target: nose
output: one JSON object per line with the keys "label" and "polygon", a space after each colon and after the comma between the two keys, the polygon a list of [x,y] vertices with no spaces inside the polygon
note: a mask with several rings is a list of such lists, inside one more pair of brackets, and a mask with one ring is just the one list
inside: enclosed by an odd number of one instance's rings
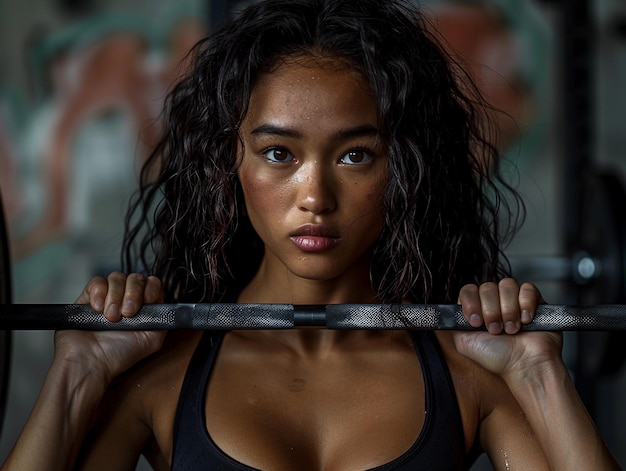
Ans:
{"label": "nose", "polygon": [[331,212],[336,209],[337,203],[337,184],[331,170],[327,169],[318,161],[314,161],[306,164],[299,170],[298,187],[298,208],[302,211],[310,212],[314,214],[321,214]]}

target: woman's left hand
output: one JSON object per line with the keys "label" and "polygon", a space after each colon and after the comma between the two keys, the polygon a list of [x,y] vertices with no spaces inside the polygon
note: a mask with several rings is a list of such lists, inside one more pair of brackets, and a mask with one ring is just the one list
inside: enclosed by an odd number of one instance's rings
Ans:
{"label": "woman's left hand", "polygon": [[534,316],[537,306],[544,301],[538,288],[531,283],[518,284],[513,278],[506,278],[497,283],[489,282],[479,285],[467,285],[462,288],[459,295],[459,302],[468,321],[473,327],[480,328],[484,325],[488,332],[454,332],[453,337],[457,350],[493,373],[505,376],[512,374],[528,372],[537,367],[561,359],[562,334],[550,332],[526,332],[518,334],[522,324],[530,323]]}

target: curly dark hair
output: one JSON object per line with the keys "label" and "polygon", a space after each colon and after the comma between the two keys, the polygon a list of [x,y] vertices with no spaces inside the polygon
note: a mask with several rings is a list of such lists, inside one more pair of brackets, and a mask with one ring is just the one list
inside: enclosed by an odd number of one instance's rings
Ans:
{"label": "curly dark hair", "polygon": [[199,43],[193,50],[193,67],[166,98],[164,136],[144,166],[141,176],[141,188],[130,204],[124,248],[124,269],[152,273],[162,278],[169,301],[216,302],[235,298],[256,272],[263,254],[263,244],[249,223],[237,174],[238,129],[246,113],[250,96],[259,74],[272,71],[284,58],[308,55],[337,58],[359,71],[371,87],[377,103],[381,136],[389,154],[389,181],[384,202],[386,216],[383,231],[371,251],[371,280],[381,302],[397,302],[407,298],[415,302],[454,302],[462,284],[497,279],[507,274],[508,266],[501,247],[523,218],[523,205],[517,193],[499,176],[498,156],[485,126],[486,105],[465,73],[448,56],[422,13],[406,0],[261,0],[242,10],[213,35]]}

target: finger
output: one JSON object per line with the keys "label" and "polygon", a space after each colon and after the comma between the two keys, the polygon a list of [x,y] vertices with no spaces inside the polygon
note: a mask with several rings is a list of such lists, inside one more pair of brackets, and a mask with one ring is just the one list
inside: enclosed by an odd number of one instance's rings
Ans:
{"label": "finger", "polygon": [[519,292],[519,304],[521,311],[521,321],[523,324],[527,324],[531,322],[535,315],[537,306],[544,301],[538,288],[533,283],[525,283],[521,285]]}
{"label": "finger", "polygon": [[104,313],[108,320],[115,322],[121,319],[120,307],[123,301],[126,285],[126,274],[119,272],[113,272],[107,276],[108,289],[104,306]]}
{"label": "finger", "polygon": [[96,276],[89,281],[75,302],[78,304],[90,304],[93,310],[97,312],[102,312],[104,308],[104,303],[107,292],[107,280],[101,276]]}
{"label": "finger", "polygon": [[459,304],[461,304],[464,315],[472,327],[477,328],[482,326],[483,322],[481,304],[478,286],[474,284],[469,284],[462,287],[459,294]]}
{"label": "finger", "polygon": [[509,334],[514,334],[518,332],[521,327],[521,319],[519,299],[520,291],[518,283],[513,278],[504,278],[498,284],[500,300],[500,305],[502,320],[504,327],[504,331]]}
{"label": "finger", "polygon": [[146,282],[145,277],[139,273],[132,273],[132,274],[127,275],[123,300],[120,311],[123,317],[132,317],[137,312],[139,308],[144,302],[144,293]]}
{"label": "finger", "polygon": [[483,321],[488,331],[493,334],[497,334],[501,333],[503,327],[502,318],[499,289],[498,284],[491,282],[480,284],[479,291]]}
{"label": "finger", "polygon": [[162,283],[160,279],[154,276],[149,276],[146,280],[144,291],[144,303],[164,303],[164,294],[163,287]]}

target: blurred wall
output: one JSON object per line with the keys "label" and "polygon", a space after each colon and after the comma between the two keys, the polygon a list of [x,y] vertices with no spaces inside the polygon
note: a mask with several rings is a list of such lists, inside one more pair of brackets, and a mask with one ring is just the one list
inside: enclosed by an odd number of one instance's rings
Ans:
{"label": "blurred wall", "polygon": [[[136,184],[140,165],[159,133],[158,118],[166,92],[182,69],[181,61],[191,45],[206,34],[207,7],[204,1],[75,1],[30,0],[15,2],[0,0],[0,180],[12,245],[14,302],[68,303],[73,301],[91,276],[118,268],[125,205]],[[33,404],[50,361],[53,347],[51,332],[14,332],[9,398],[0,441],[0,462],[4,459],[22,427]]]}

